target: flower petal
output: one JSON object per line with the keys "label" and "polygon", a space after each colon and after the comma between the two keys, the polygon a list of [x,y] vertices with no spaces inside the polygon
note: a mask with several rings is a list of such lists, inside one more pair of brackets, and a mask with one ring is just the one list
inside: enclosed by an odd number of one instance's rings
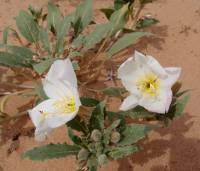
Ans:
{"label": "flower petal", "polygon": [[45,122],[41,123],[37,128],[36,126],[35,135],[35,140],[37,141],[41,141],[45,140],[49,133],[50,134],[52,130],[52,128],[48,127],[47,122]]}
{"label": "flower petal", "polygon": [[73,87],[68,83],[67,85],[67,81],[65,84],[63,81],[57,80],[52,80],[50,81],[46,79],[44,79],[43,81],[42,79],[43,87],[43,88],[47,96],[52,99],[56,99],[60,98],[64,96],[68,96],[72,95],[71,87]]}
{"label": "flower petal", "polygon": [[124,100],[120,107],[120,110],[124,111],[129,110],[137,106],[138,104],[138,98],[136,96],[132,95],[131,95],[126,98]]}
{"label": "flower petal", "polygon": [[46,79],[47,79],[51,81],[58,80],[66,80],[68,82],[73,86],[77,87],[77,80],[76,75],[75,73],[71,62],[70,59],[66,58],[68,59],[62,60],[56,60],[52,65],[48,73],[47,74]]}
{"label": "flower petal", "polygon": [[136,62],[134,61],[133,57],[128,58],[123,64],[121,64],[118,70],[118,78],[123,79],[130,79],[135,77],[133,77],[135,72],[136,71],[138,70],[138,66]]}
{"label": "flower petal", "polygon": [[155,74],[156,74],[161,78],[166,78],[167,76],[167,74],[165,70],[154,57],[150,56],[146,56],[148,57],[148,61],[147,64]]}
{"label": "flower petal", "polygon": [[52,117],[48,117],[47,120],[48,124],[51,128],[55,128],[65,124],[69,121],[73,119],[76,115],[78,112],[78,108],[75,112],[67,114],[61,114],[53,115]]}
{"label": "flower petal", "polygon": [[169,86],[171,88],[176,82],[179,78],[181,73],[181,68],[177,67],[169,67],[165,68],[165,69],[168,75],[167,79],[165,80],[165,84]]}
{"label": "flower petal", "polygon": [[50,114],[55,112],[55,107],[54,109],[53,105],[55,102],[55,100],[50,99],[43,101],[43,102],[36,106],[31,110],[29,110],[29,115],[33,123],[36,127],[40,125],[44,113],[48,113],[46,114],[50,113]]}
{"label": "flower petal", "polygon": [[146,65],[148,61],[148,60],[147,56],[137,51],[135,51],[134,58],[135,56],[135,61],[140,65]]}
{"label": "flower petal", "polygon": [[146,109],[152,112],[154,112],[163,114],[168,112],[172,99],[172,93],[171,89],[161,89],[158,96],[157,97],[143,96],[139,101],[139,105],[144,107]]}

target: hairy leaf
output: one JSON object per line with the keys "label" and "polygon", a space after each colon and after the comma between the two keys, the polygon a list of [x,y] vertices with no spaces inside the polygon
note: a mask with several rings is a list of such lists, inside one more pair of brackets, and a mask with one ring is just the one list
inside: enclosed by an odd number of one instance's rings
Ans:
{"label": "hairy leaf", "polygon": [[74,135],[73,131],[70,126],[69,128],[68,126],[68,135],[72,142],[78,145],[81,143],[81,140],[78,136]]}
{"label": "hairy leaf", "polygon": [[38,160],[42,161],[55,158],[61,158],[65,157],[69,155],[76,155],[80,149],[79,147],[75,145],[59,144],[48,144],[50,145],[46,145],[34,148],[33,149],[26,152],[22,155],[22,158],[29,158],[33,160]]}
{"label": "hairy leaf", "polygon": [[129,155],[136,152],[140,151],[140,149],[138,145],[130,145],[132,146],[117,147],[113,148],[109,153],[109,156],[115,159],[118,159]]}
{"label": "hairy leaf", "polygon": [[86,0],[86,2],[79,5],[76,10],[75,15],[74,21],[73,23],[75,31],[76,36],[77,34],[78,33],[84,29],[87,25],[89,25],[92,20],[93,11],[92,7],[93,9],[93,0]]}
{"label": "hairy leaf", "polygon": [[48,70],[46,69],[50,69],[49,68],[55,60],[54,58],[49,58],[47,59],[46,59],[43,61],[37,64],[33,65],[34,70],[40,75],[41,75],[46,71]]}
{"label": "hairy leaf", "polygon": [[138,106],[139,107],[137,107],[130,111],[127,111],[125,115],[130,117],[134,119],[143,118],[151,118],[155,117],[155,114],[150,112],[143,108]]}
{"label": "hairy leaf", "polygon": [[129,124],[127,125],[126,125],[124,130],[121,132],[122,138],[120,142],[117,144],[121,146],[128,145],[130,145],[137,142],[139,140],[143,139],[147,134],[147,133],[153,129],[159,127],[154,125],[137,124]]}
{"label": "hairy leaf", "polygon": [[90,119],[90,126],[89,124],[90,130],[98,129],[100,130],[104,128],[104,118],[105,102],[103,101],[99,103],[93,111]]}
{"label": "hairy leaf", "polygon": [[89,35],[85,37],[85,45],[84,43],[85,47],[83,48],[88,49],[92,48],[95,44],[99,43],[102,39],[104,39],[110,30],[111,30],[112,26],[110,23],[106,23],[108,24],[98,24],[93,32],[92,31]]}
{"label": "hairy leaf", "polygon": [[48,14],[47,18],[48,28],[52,28],[56,30],[56,33],[58,33],[60,25],[61,18],[61,14],[59,8],[51,2],[49,2],[48,5]]}
{"label": "hairy leaf", "polygon": [[117,87],[109,87],[104,89],[103,88],[102,92],[107,95],[112,96],[120,96],[127,91],[123,88]]}
{"label": "hairy leaf", "polygon": [[37,24],[34,20],[34,19],[30,14],[25,11],[20,11],[19,15],[16,18],[16,23],[18,28],[20,32],[28,41],[33,42],[37,42],[39,39],[39,28]]}
{"label": "hairy leaf", "polygon": [[114,11],[114,9],[108,8],[104,8],[99,10],[102,12],[103,12],[107,19],[111,19],[110,18]]}
{"label": "hairy leaf", "polygon": [[87,97],[81,97],[80,100],[81,100],[81,104],[88,107],[94,107],[98,105],[99,103],[99,101],[95,99]]}
{"label": "hairy leaf", "polygon": [[41,28],[40,31],[39,35],[40,41],[41,41],[44,48],[46,50],[50,53],[49,54],[51,53],[51,48],[48,35],[48,30],[44,28]]}
{"label": "hairy leaf", "polygon": [[109,56],[110,57],[111,57],[118,52],[131,45],[132,44],[136,43],[141,37],[151,35],[150,33],[142,32],[132,32],[134,33],[129,33],[125,34],[122,38],[118,39],[117,42],[115,42],[109,50],[108,52]]}
{"label": "hairy leaf", "polygon": [[3,30],[3,37],[2,42],[3,44],[7,44],[9,31],[9,29],[11,28],[7,27]]}
{"label": "hairy leaf", "polygon": [[58,27],[57,39],[55,52],[58,52],[59,54],[63,53],[64,49],[64,40],[67,33],[71,25],[71,23],[74,17],[74,14],[73,13],[65,17],[64,18],[61,22],[59,28]]}
{"label": "hairy leaf", "polygon": [[143,18],[141,19],[140,19],[137,21],[136,28],[139,29],[143,28],[148,27],[155,24],[159,22],[157,19],[151,18]]}

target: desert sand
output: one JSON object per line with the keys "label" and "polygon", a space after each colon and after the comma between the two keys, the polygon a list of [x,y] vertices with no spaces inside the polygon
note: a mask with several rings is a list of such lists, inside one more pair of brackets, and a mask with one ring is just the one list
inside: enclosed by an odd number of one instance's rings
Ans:
{"label": "desert sand", "polygon": [[[99,170],[104,171],[200,171],[200,95],[200,91],[199,87],[200,83],[200,0],[157,0],[155,3],[147,5],[143,11],[142,15],[150,14],[161,22],[145,30],[155,34],[157,38],[150,38],[142,40],[135,46],[129,48],[129,52],[121,58],[126,58],[134,52],[135,48],[143,52],[151,55],[155,57],[165,66],[179,66],[183,69],[181,79],[185,89],[192,89],[191,94],[191,98],[183,115],[179,118],[168,128],[160,129],[151,133],[146,140],[141,143],[144,145],[144,150],[126,158],[116,161],[111,162]],[[0,147],[0,168],[5,171],[74,171],[76,168],[76,162],[73,156],[68,158],[51,160],[43,162],[35,162],[27,159],[22,161],[20,154],[31,148],[51,142],[69,142],[66,132],[65,126],[55,130],[48,140],[41,143],[35,142],[33,137],[20,136],[19,141],[19,147],[8,156],[7,151],[12,143],[10,139],[4,145]],[[9,25],[14,27],[15,23],[14,18],[20,9],[26,9],[30,3],[36,7],[46,6],[47,0],[40,1],[36,0],[0,0],[0,30],[2,31],[4,27]],[[73,0],[55,0],[61,7],[64,13],[72,11],[80,1]],[[112,1],[104,0],[95,0],[95,8],[100,8],[112,3]],[[18,104],[18,101],[9,104],[12,108]],[[95,16],[99,17],[99,12],[95,9]],[[0,74],[2,77],[2,69]],[[31,124],[24,122],[28,125]]]}

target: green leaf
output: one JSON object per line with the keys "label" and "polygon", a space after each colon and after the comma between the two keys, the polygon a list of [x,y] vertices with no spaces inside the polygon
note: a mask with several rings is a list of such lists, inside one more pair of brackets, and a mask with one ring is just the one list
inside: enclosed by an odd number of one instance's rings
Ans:
{"label": "green leaf", "polygon": [[99,103],[99,101],[95,99],[87,97],[81,97],[80,100],[81,100],[81,104],[84,106],[90,107],[94,107],[98,105]]}
{"label": "green leaf", "polygon": [[126,19],[128,12],[128,5],[129,4],[125,5],[120,9],[116,11],[112,14],[110,18],[110,22],[112,23],[112,29],[110,33],[110,35],[112,35],[116,33],[118,31],[122,29],[123,29],[123,28],[126,23]]}
{"label": "green leaf", "polygon": [[109,153],[110,154],[108,155],[114,159],[118,159],[129,155],[136,152],[140,151],[140,149],[138,145],[130,145],[132,146],[117,147],[113,148]]}
{"label": "green leaf", "polygon": [[39,38],[39,29],[37,24],[34,20],[34,19],[30,14],[25,11],[20,11],[19,15],[16,18],[16,23],[18,28],[20,32],[28,41],[33,42],[37,42]]}
{"label": "green leaf", "polygon": [[29,158],[33,160],[38,160],[42,161],[50,159],[58,158],[62,158],[67,156],[70,155],[76,155],[80,149],[79,147],[75,145],[59,144],[48,144],[50,145],[46,145],[34,148],[33,149],[26,152],[22,155],[22,158]]}
{"label": "green leaf", "polygon": [[0,65],[6,66],[9,67],[20,67],[24,66],[23,61],[22,62],[19,58],[18,60],[18,56],[7,52],[0,52]]}
{"label": "green leaf", "polygon": [[80,32],[88,25],[89,25],[92,20],[93,12],[93,0],[86,0],[86,2],[85,3],[81,3],[77,8],[75,14],[75,16],[73,24],[75,31],[75,35],[76,35]]}
{"label": "green leaf", "polygon": [[50,55],[51,52],[51,50],[48,34],[48,30],[44,28],[41,28],[40,30],[39,37],[43,45],[44,49],[48,51]]}
{"label": "green leaf", "polygon": [[73,131],[70,126],[69,128],[68,126],[68,134],[69,138],[73,141],[72,142],[78,145],[81,143],[81,140],[78,136],[74,135]]}
{"label": "green leaf", "polygon": [[82,57],[84,55],[82,53],[77,51],[72,51],[74,52],[70,52],[69,57],[68,55],[69,58]]}
{"label": "green leaf", "polygon": [[108,8],[104,8],[99,10],[102,12],[103,12],[107,19],[111,19],[110,18],[114,11],[114,9]]}
{"label": "green leaf", "polygon": [[104,136],[104,142],[105,144],[109,144],[110,140],[110,136],[112,132],[112,130],[116,128],[120,125],[121,119],[117,119],[119,120],[115,120],[109,127],[105,129]]}
{"label": "green leaf", "polygon": [[125,126],[125,129],[121,132],[122,138],[120,142],[117,144],[121,146],[128,145],[130,145],[137,142],[137,141],[142,139],[146,136],[148,132],[155,128],[157,128],[157,126],[153,125],[137,124],[129,124]]}
{"label": "green leaf", "polygon": [[137,21],[136,28],[139,29],[143,28],[148,27],[155,24],[159,22],[157,19],[151,18],[143,18],[141,19],[140,19]]}
{"label": "green leaf", "polygon": [[3,38],[2,42],[3,44],[7,44],[9,31],[9,29],[11,28],[7,27],[3,30]]}
{"label": "green leaf", "polygon": [[43,61],[37,64],[33,65],[34,70],[40,75],[41,75],[46,71],[48,70],[46,69],[50,69],[49,68],[55,60],[54,58],[49,58],[47,59],[46,59]]}
{"label": "green leaf", "polygon": [[80,70],[80,67],[78,61],[74,60],[73,62],[72,60],[72,65],[74,70]]}
{"label": "green leaf", "polygon": [[105,94],[109,96],[120,96],[127,91],[123,88],[119,87],[109,87],[104,89],[101,91]]}
{"label": "green leaf", "polygon": [[32,62],[33,64],[33,60],[32,60],[34,55],[37,55],[29,49],[29,48],[17,46],[11,45],[7,46],[6,45],[8,52],[9,52],[16,56],[16,60],[23,65],[29,67],[31,67]]}
{"label": "green leaf", "polygon": [[71,24],[72,21],[74,16],[72,15],[74,15],[72,12],[72,14],[65,17],[64,18],[61,22],[59,28],[58,27],[57,39],[55,52],[59,53],[59,54],[63,53],[64,49],[64,40],[67,33],[70,28]]}
{"label": "green leaf", "polygon": [[127,111],[125,115],[131,117],[132,119],[145,118],[151,118],[155,117],[155,114],[150,112],[143,108],[139,106],[130,111]]}
{"label": "green leaf", "polygon": [[188,95],[186,95],[179,100],[178,101],[176,104],[176,108],[175,112],[174,117],[177,117],[181,115],[185,108],[185,107],[189,100],[190,96]]}
{"label": "green leaf", "polygon": [[93,111],[91,116],[90,120],[89,124],[90,122],[89,128],[90,126],[90,130],[98,129],[100,130],[104,128],[104,118],[105,102],[103,101],[99,103]]}
{"label": "green leaf", "polygon": [[55,32],[58,33],[60,25],[61,19],[61,14],[59,8],[51,2],[49,2],[48,5],[48,14],[47,18],[48,28],[52,28],[57,31]]}
{"label": "green leaf", "polygon": [[48,99],[48,98],[44,91],[42,83],[38,84],[35,88],[35,90],[34,90],[36,95],[40,98],[40,102]]}
{"label": "green leaf", "polygon": [[86,49],[89,49],[93,47],[94,45],[98,43],[103,39],[104,39],[110,30],[111,30],[112,26],[110,23],[105,23],[107,24],[98,24],[93,32],[92,32],[87,36],[85,38],[85,43],[84,46],[85,44],[84,48]]}
{"label": "green leaf", "polygon": [[108,50],[109,57],[111,57],[118,52],[124,49],[125,48],[126,48],[132,44],[136,43],[141,37],[151,35],[150,33],[142,32],[132,32],[134,33],[129,33],[125,34],[122,38],[118,39],[117,42],[115,42],[109,50],[109,52]]}
{"label": "green leaf", "polygon": [[68,124],[65,124],[69,127],[70,127],[74,130],[85,133],[87,132],[87,128],[84,122],[85,121],[81,121],[81,118],[77,115],[74,119],[66,123]]}
{"label": "green leaf", "polygon": [[114,3],[114,9],[117,10],[119,9],[124,5],[130,1],[131,0],[115,0]]}
{"label": "green leaf", "polygon": [[78,37],[74,39],[71,45],[71,47],[75,49],[81,47],[84,43],[85,45],[85,36],[81,35],[78,36]]}

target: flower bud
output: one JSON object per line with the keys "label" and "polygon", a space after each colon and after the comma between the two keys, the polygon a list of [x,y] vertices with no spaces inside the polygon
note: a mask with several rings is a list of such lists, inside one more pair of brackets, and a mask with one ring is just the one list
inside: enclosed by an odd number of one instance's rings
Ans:
{"label": "flower bud", "polygon": [[106,155],[105,154],[101,154],[98,158],[98,161],[99,165],[103,165],[108,163],[108,159]]}
{"label": "flower bud", "polygon": [[182,83],[179,81],[177,81],[172,87],[172,89],[173,95],[177,94],[180,89],[181,89]]}
{"label": "flower bud", "polygon": [[78,156],[78,160],[80,161],[87,160],[89,155],[89,151],[87,149],[83,148],[79,151]]}
{"label": "flower bud", "polygon": [[101,141],[102,135],[102,133],[98,130],[96,129],[92,131],[91,138],[93,141],[97,142]]}
{"label": "flower bud", "polygon": [[115,131],[111,133],[111,142],[114,143],[118,143],[119,142],[121,137],[119,132]]}

